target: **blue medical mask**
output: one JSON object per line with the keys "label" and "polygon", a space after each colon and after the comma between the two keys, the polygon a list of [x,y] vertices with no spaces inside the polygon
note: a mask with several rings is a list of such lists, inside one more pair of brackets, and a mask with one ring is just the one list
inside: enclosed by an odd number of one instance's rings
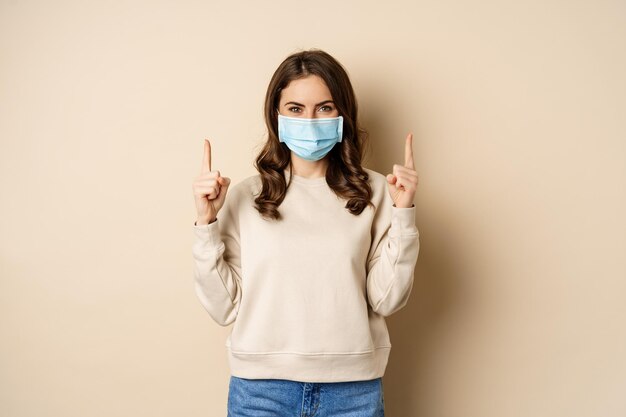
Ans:
{"label": "blue medical mask", "polygon": [[321,160],[333,148],[335,144],[342,141],[343,131],[343,117],[310,119],[283,116],[278,113],[278,134],[280,142],[285,142],[288,147],[301,158],[313,161]]}

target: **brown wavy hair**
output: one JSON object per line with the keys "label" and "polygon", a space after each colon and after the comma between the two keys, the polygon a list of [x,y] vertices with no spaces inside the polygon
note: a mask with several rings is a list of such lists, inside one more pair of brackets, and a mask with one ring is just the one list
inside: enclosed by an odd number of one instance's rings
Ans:
{"label": "brown wavy hair", "polygon": [[292,176],[291,151],[284,142],[280,142],[278,136],[278,107],[282,90],[286,88],[291,81],[313,75],[317,75],[325,81],[339,114],[343,117],[343,137],[341,142],[336,143],[327,156],[329,163],[326,173],[326,182],[336,195],[347,201],[345,207],[352,215],[359,215],[367,205],[371,205],[372,190],[368,180],[370,175],[361,167],[368,133],[358,125],[358,106],[352,86],[346,71],[338,61],[326,52],[318,49],[310,49],[291,54],[279,65],[271,79],[265,96],[264,113],[268,136],[254,163],[255,168],[259,171],[262,184],[261,192],[255,199],[255,207],[265,219],[282,219],[278,208],[285,197],[288,185],[284,172],[288,166],[291,180]]}

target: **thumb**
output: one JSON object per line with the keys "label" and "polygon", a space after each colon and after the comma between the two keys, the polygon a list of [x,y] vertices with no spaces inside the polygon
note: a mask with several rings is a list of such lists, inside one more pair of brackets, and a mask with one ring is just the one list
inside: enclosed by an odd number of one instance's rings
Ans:
{"label": "thumb", "polygon": [[388,183],[391,185],[395,184],[395,183],[397,180],[397,178],[392,174],[388,174],[386,177]]}
{"label": "thumb", "polygon": [[224,204],[229,186],[231,182],[230,178],[226,177],[220,177],[222,176],[218,177],[218,181],[220,185],[220,189],[219,194],[217,198],[218,203],[220,207]]}
{"label": "thumb", "polygon": [[218,179],[218,182],[219,180],[221,186],[224,187],[225,190],[227,190],[231,182],[231,179],[228,177],[221,177],[221,175]]}

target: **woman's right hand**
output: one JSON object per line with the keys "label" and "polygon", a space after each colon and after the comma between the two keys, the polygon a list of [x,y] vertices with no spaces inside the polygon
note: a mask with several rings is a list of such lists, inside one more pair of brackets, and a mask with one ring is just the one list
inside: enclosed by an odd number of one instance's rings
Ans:
{"label": "woman's right hand", "polygon": [[204,152],[200,175],[194,181],[192,186],[198,217],[196,225],[208,224],[216,219],[218,211],[220,210],[224,203],[228,188],[231,182],[230,178],[220,176],[219,170],[211,171],[211,148],[209,140],[205,138],[204,148]]}

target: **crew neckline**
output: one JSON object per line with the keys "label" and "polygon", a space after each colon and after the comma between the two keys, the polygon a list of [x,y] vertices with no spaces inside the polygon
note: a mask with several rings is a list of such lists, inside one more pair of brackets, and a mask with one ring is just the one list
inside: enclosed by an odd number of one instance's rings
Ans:
{"label": "crew neckline", "polygon": [[[305,185],[325,185],[327,184],[325,175],[321,177],[309,178],[305,177],[295,174],[293,174],[292,181],[293,182]],[[287,179],[289,179],[289,172],[287,168],[286,172],[285,170]]]}

